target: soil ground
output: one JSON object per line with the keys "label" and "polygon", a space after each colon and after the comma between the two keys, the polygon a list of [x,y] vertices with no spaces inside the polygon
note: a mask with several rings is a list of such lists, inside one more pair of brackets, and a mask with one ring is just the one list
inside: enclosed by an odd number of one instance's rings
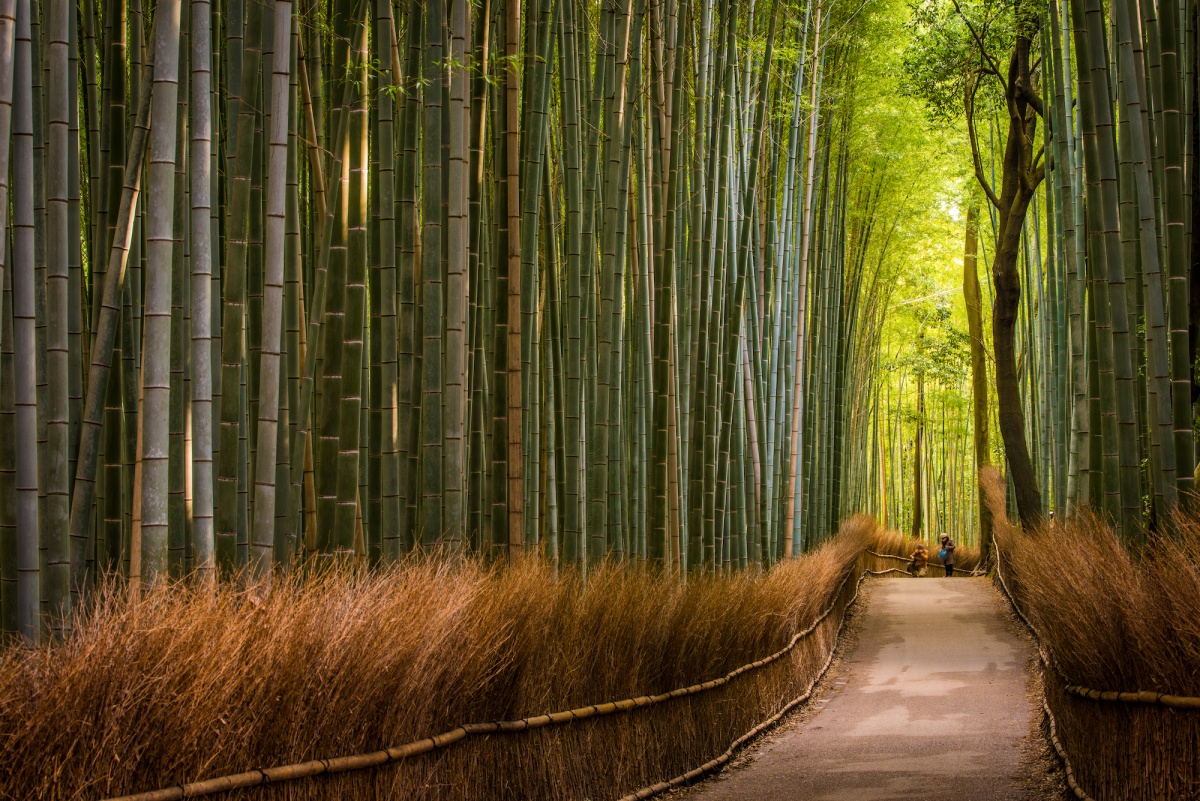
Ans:
{"label": "soil ground", "polygon": [[1064,797],[1061,774],[1041,730],[1040,686],[1033,646],[1014,622],[1002,598],[985,578],[896,579],[872,581],[868,599],[854,611],[837,659],[808,706],[742,754],[733,766],[712,779],[676,795],[695,801],[882,801],[889,799],[979,799],[983,801],[1057,801]]}

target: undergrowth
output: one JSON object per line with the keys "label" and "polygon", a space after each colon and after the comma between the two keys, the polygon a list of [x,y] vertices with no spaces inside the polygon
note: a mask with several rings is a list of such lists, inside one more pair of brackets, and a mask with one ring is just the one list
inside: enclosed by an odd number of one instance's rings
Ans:
{"label": "undergrowth", "polygon": [[1087,699],[1064,691],[1068,684],[1104,691],[1133,692],[1149,690],[1171,695],[1200,696],[1200,516],[1195,509],[1174,514],[1157,532],[1132,541],[1123,541],[1105,519],[1085,511],[1067,520],[1050,522],[1029,533],[1015,526],[1006,518],[1003,480],[991,469],[982,481],[992,510],[1000,573],[1054,664],[1046,673],[1046,697],[1057,720],[1058,733],[1071,759],[1076,779],[1098,801],[1129,799],[1196,798],[1200,782],[1200,712],[1149,704]]}
{"label": "undergrowth", "polygon": [[[382,572],[337,570],[309,580],[277,579],[269,586],[203,592],[185,583],[151,588],[136,603],[116,584],[108,587],[63,644],[35,649],[9,648],[0,659],[0,797],[94,799],[279,764],[372,751],[420,739],[468,722],[510,719],[662,691],[713,678],[780,648],[835,600],[843,606],[854,586],[850,576],[875,524],[860,516],[821,549],[764,573],[677,578],[610,564],[590,572],[585,582],[534,562],[496,570],[468,561],[410,560]],[[841,615],[841,606],[786,659],[701,697],[534,733],[491,736],[380,770],[308,780],[239,797],[261,798],[609,798],[682,772],[723,751],[730,741],[803,690],[828,653]]]}
{"label": "undergrowth", "polygon": [[[1148,690],[1200,697],[1200,514],[1183,512],[1173,515],[1162,531],[1147,535],[1144,541],[1124,542],[1107,522],[1089,511],[1025,534],[1006,519],[1001,499],[991,498],[997,543],[1001,550],[1005,578],[1061,670],[1074,683],[1101,689]],[[984,483],[990,495],[998,493],[994,477]]]}

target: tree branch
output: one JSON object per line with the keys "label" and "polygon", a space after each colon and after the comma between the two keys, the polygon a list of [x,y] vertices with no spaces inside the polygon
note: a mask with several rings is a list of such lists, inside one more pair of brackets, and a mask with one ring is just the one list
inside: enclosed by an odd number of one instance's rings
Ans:
{"label": "tree branch", "polygon": [[964,94],[964,107],[975,174],[990,203],[998,209],[1001,205],[999,199],[986,177],[982,164],[975,127],[975,96],[978,86],[977,75],[969,76]]}
{"label": "tree branch", "polygon": [[974,39],[982,60],[987,61],[990,66],[989,73],[995,75],[1000,81],[1006,93],[1008,92],[1008,85],[998,64],[987,49],[983,32],[978,31],[962,10],[958,0],[952,0],[956,12],[963,21]]}

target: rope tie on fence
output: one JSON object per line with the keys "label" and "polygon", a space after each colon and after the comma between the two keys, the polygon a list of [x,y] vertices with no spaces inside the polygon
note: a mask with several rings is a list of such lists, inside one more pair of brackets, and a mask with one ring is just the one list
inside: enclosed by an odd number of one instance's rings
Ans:
{"label": "rope tie on fence", "polygon": [[[356,755],[316,760],[248,771],[109,799],[107,801],[176,801],[329,774],[340,773],[376,767],[451,746],[471,736],[526,731],[653,706],[673,699],[700,694],[725,685],[740,676],[773,663],[792,651],[798,643],[810,635],[835,609],[847,583],[855,575],[852,569],[840,583],[829,606],[805,629],[795,634],[783,648],[765,657],[743,665],[718,678],[655,695],[643,696],[507,721],[469,723],[430,737],[382,750]],[[877,575],[903,571],[890,569],[883,571],[864,570],[850,604],[858,597],[858,587],[868,574]]]}

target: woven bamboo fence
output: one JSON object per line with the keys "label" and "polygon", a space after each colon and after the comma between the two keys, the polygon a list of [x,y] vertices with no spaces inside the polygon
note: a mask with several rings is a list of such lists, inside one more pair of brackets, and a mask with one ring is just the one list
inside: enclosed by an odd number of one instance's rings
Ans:
{"label": "woven bamboo fence", "polygon": [[1043,666],[1044,708],[1050,726],[1052,742],[1065,766],[1067,785],[1077,798],[1098,801],[1151,801],[1200,798],[1200,698],[1154,692],[1091,688],[1073,684],[1057,670],[1039,634],[1022,612],[1024,591],[1019,577],[1008,572],[1001,551],[997,548],[997,582],[1037,642]]}
{"label": "woven bamboo fence", "polygon": [[[407,799],[559,798],[569,786],[572,798],[647,798],[720,769],[746,744],[808,698],[831,663],[845,616],[866,576],[902,572],[894,569],[870,570],[864,556],[846,565],[844,576],[818,616],[783,648],[709,681],[654,696],[643,696],[510,721],[467,724],[422,740],[379,751],[264,768],[124,797],[115,801],[165,801],[202,797],[271,799],[403,797]],[[520,773],[520,782],[505,778]]]}

